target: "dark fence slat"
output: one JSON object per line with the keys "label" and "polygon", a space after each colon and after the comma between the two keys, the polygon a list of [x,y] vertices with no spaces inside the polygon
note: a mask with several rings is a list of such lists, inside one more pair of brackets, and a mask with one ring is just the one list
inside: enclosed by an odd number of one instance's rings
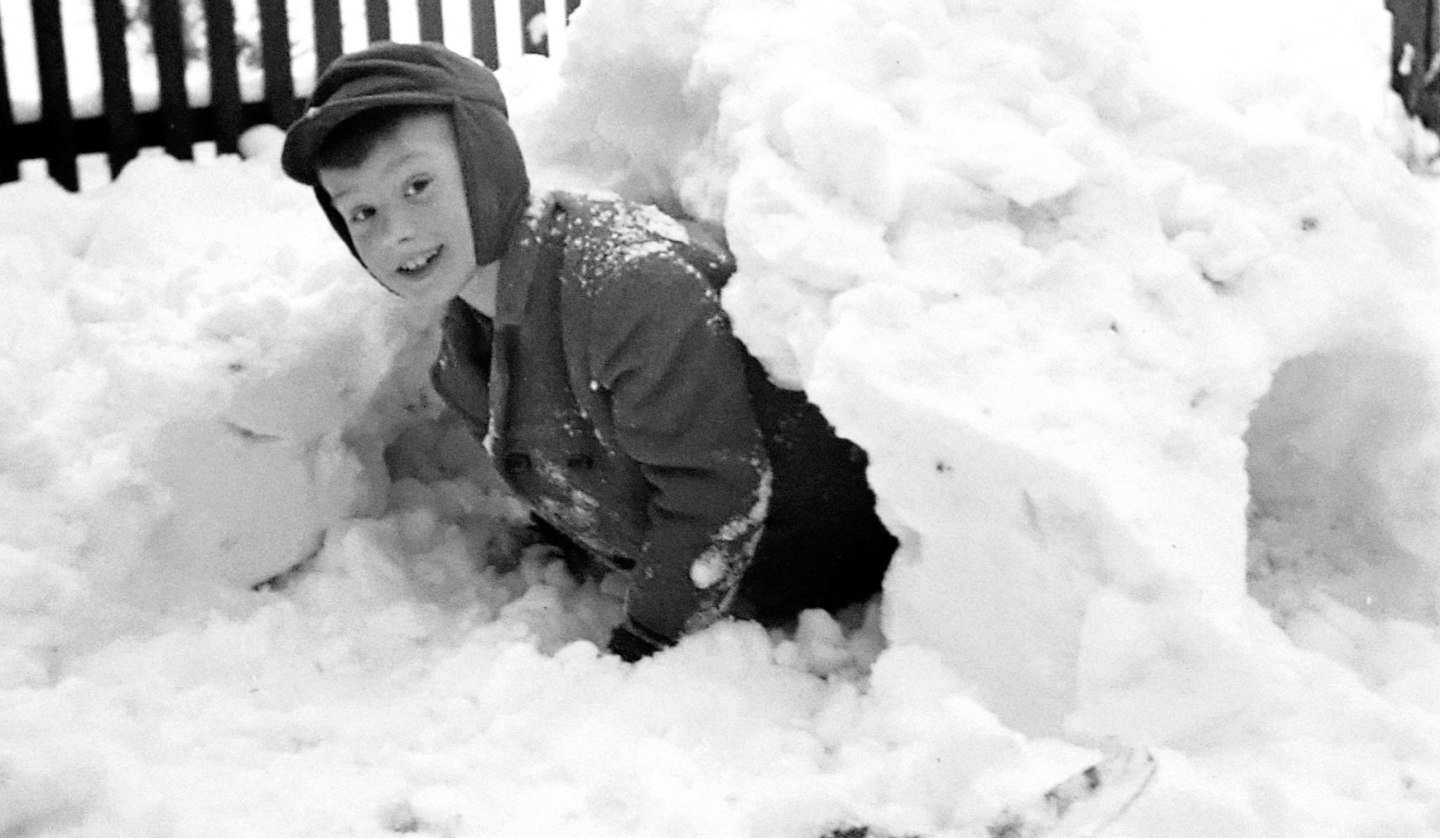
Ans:
{"label": "dark fence slat", "polygon": [[[529,54],[549,55],[549,47],[548,28],[552,22],[548,20],[548,12],[543,0],[519,0],[520,28],[522,51]],[[547,15],[546,25],[547,29],[546,36],[536,41],[531,38],[531,23],[534,18],[542,14]]]}
{"label": "dark fence slat", "polygon": [[1425,36],[1427,28],[1425,10],[1431,0],[1387,0],[1386,6],[1392,15],[1392,49],[1391,80],[1392,88],[1409,107],[1412,103],[1412,89],[1423,73]]}
{"label": "dark fence slat", "polygon": [[176,159],[189,160],[193,158],[193,146],[195,139],[185,82],[187,57],[185,52],[182,15],[179,0],[150,0],[150,11],[154,49],[158,67],[160,100],[159,106],[167,128],[164,145],[166,152]]}
{"label": "dark fence slat", "polygon": [[1424,125],[1432,130],[1440,129],[1440,79],[1427,78],[1440,43],[1440,14],[1435,0],[1386,0],[1385,4],[1392,16],[1391,88],[1400,96],[1407,111],[1421,120]]}
{"label": "dark fence slat", "polygon": [[443,42],[444,33],[443,14],[441,0],[417,0],[417,9],[419,20],[419,35],[421,41],[430,42]]}
{"label": "dark fence slat", "polygon": [[118,175],[123,166],[137,155],[140,147],[136,125],[125,33],[127,22],[123,0],[94,0],[93,5],[101,74],[103,112],[109,132],[107,155],[112,176]]}
{"label": "dark fence slat", "polygon": [[314,44],[317,64],[316,71],[317,77],[342,51],[342,29],[340,5],[339,0],[313,0],[312,6],[313,10],[315,40]]}
{"label": "dark fence slat", "polygon": [[207,45],[210,76],[211,109],[214,116],[214,134],[217,153],[229,154],[238,153],[238,139],[244,128],[242,117],[242,99],[239,83],[234,9],[231,0],[204,0]]}
{"label": "dark fence slat", "polygon": [[262,62],[264,77],[265,100],[270,105],[270,121],[283,128],[289,126],[298,115],[292,71],[291,51],[288,22],[285,0],[260,0],[259,7],[261,24]]}
{"label": "dark fence slat", "polygon": [[[14,114],[10,98],[10,89],[6,67],[3,31],[0,31],[0,150],[12,149],[17,147]],[[8,152],[0,151],[0,183],[19,180],[19,156],[12,157]]]}
{"label": "dark fence slat", "polygon": [[367,37],[370,42],[389,40],[391,36],[389,17],[389,0],[366,0]]}
{"label": "dark fence slat", "polygon": [[497,32],[495,24],[494,5],[493,0],[471,0],[470,4],[473,36],[473,53],[491,70],[498,68],[499,62]]}
{"label": "dark fence slat", "polygon": [[1423,60],[1418,61],[1415,72],[1419,79],[1415,111],[1421,118],[1424,125],[1433,131],[1440,130],[1440,82],[1432,74],[1440,47],[1440,7],[1435,0],[1427,0],[1424,5],[1423,23],[1424,29],[1421,53]]}
{"label": "dark fence slat", "polygon": [[69,97],[68,80],[59,0],[32,0],[32,5],[41,99],[41,118],[49,144],[45,154],[51,178],[67,189],[78,190],[77,148],[73,112]]}

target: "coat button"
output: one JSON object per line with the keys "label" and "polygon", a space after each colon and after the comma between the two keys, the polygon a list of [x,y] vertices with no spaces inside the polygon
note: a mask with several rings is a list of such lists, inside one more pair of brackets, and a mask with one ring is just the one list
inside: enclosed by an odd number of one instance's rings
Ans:
{"label": "coat button", "polygon": [[532,461],[529,455],[522,452],[509,452],[504,457],[502,463],[503,468],[507,473],[514,474],[518,474],[530,470]]}

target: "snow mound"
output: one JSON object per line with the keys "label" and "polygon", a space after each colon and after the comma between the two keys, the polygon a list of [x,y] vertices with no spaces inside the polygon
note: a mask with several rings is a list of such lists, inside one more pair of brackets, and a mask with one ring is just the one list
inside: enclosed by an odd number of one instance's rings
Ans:
{"label": "snow mound", "polygon": [[28,609],[85,610],[87,589],[145,605],[191,601],[217,589],[244,589],[286,570],[316,551],[329,525],[383,503],[384,481],[375,447],[355,442],[382,432],[386,413],[374,405],[406,338],[376,298],[354,294],[357,271],[344,251],[330,246],[303,196],[281,189],[273,164],[227,160],[205,170],[148,155],[130,165],[116,183],[94,193],[73,196],[47,184],[20,183],[0,189],[6,305],[0,306],[9,347],[0,366],[5,402],[3,527],[13,590],[48,589],[54,596],[34,595]]}

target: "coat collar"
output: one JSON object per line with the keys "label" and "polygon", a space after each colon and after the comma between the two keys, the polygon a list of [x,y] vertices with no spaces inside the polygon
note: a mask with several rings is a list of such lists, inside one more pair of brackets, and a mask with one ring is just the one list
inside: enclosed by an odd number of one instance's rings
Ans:
{"label": "coat collar", "polygon": [[496,314],[496,326],[517,325],[523,321],[531,284],[536,272],[536,264],[544,247],[554,241],[560,234],[556,223],[558,215],[564,211],[555,195],[533,196],[528,210],[521,223],[517,224],[505,256],[501,262],[497,283]]}

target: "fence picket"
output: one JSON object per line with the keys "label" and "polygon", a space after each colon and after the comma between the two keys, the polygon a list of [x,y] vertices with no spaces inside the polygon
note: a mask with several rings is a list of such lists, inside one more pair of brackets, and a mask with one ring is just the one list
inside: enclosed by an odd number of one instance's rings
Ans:
{"label": "fence picket", "polygon": [[294,121],[296,111],[294,86],[292,74],[288,19],[285,0],[259,0],[259,11],[261,26],[261,50],[265,101],[272,123],[284,127]]}
{"label": "fence picket", "polygon": [[50,176],[64,187],[73,191],[78,189],[77,146],[73,112],[69,97],[68,78],[59,0],[32,0],[32,8],[40,90],[42,123],[45,127],[46,158]]}
{"label": "fence picket", "polygon": [[312,4],[314,24],[314,44],[316,59],[316,77],[336,58],[342,53],[342,20],[339,0],[313,0]]}
{"label": "fence picket", "polygon": [[421,41],[441,43],[444,38],[444,32],[443,13],[441,0],[417,0],[417,9],[419,20],[419,35]]}
{"label": "fence picket", "polygon": [[470,0],[473,41],[472,51],[488,68],[495,69],[499,64],[499,52],[493,0]]}
{"label": "fence picket", "polygon": [[94,0],[93,9],[95,19],[101,75],[103,111],[108,135],[108,162],[112,176],[116,176],[124,165],[138,153],[139,145],[125,36],[126,18],[123,0]]}
{"label": "fence picket", "polygon": [[[0,98],[0,149],[15,149],[18,145],[15,128],[14,114],[10,99],[8,73],[6,69],[5,49],[3,31],[0,31],[0,91],[6,92]],[[19,155],[0,154],[0,183],[19,180]]]}
{"label": "fence picket", "polygon": [[160,110],[165,126],[164,149],[175,159],[192,160],[195,135],[186,86],[186,57],[183,36],[183,26],[179,0],[150,0],[150,13],[153,43],[159,77]]}
{"label": "fence picket", "polygon": [[389,16],[389,0],[366,0],[367,39],[371,42],[389,40],[391,36]]}
{"label": "fence picket", "polygon": [[1390,75],[1391,87],[1400,97],[1407,111],[1433,130],[1440,130],[1440,83],[1431,77],[1430,70],[1440,49],[1440,15],[1436,0],[1385,0],[1392,17],[1392,41]]}
{"label": "fence picket", "polygon": [[208,60],[210,72],[210,109],[212,115],[217,154],[232,154],[238,152],[238,137],[244,129],[242,110],[242,99],[239,83],[234,10],[230,0],[204,0]]}

